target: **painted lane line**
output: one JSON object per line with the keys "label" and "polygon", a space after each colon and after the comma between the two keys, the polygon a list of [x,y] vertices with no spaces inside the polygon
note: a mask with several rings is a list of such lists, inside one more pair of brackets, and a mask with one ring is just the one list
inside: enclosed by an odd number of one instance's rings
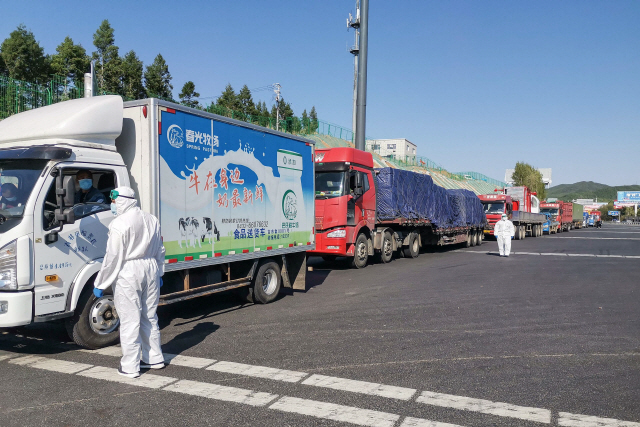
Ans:
{"label": "painted lane line", "polygon": [[11,358],[13,357],[10,355],[0,355],[0,361]]}
{"label": "painted lane line", "polygon": [[112,347],[107,347],[99,349],[93,350],[81,349],[78,351],[94,354],[98,354],[108,356],[122,357],[122,352],[121,347],[117,346],[110,346]]}
{"label": "painted lane line", "polygon": [[211,365],[217,361],[213,359],[202,358],[165,353],[164,354],[165,363],[172,365],[179,366],[188,367],[197,369],[201,369]]}
{"label": "painted lane line", "polygon": [[620,255],[596,255],[596,257],[600,257],[602,258],[606,257],[611,258],[621,258],[624,256]]}
{"label": "painted lane line", "polygon": [[92,367],[93,365],[86,364],[66,361],[37,356],[26,356],[10,360],[9,363],[13,364],[62,373],[73,374],[86,370]]}
{"label": "painted lane line", "polygon": [[636,259],[640,258],[640,256],[625,256],[625,258],[632,258]]}
{"label": "painted lane line", "polygon": [[540,253],[540,255],[549,256],[567,256],[567,254],[565,253]]}
{"label": "painted lane line", "polygon": [[463,426],[447,423],[439,422],[423,419],[408,417],[406,417],[400,427],[463,427]]}
{"label": "painted lane line", "polygon": [[599,418],[599,417],[583,415],[564,412],[560,412],[558,422],[559,426],[566,427],[640,427],[640,423],[625,421],[609,418]]}
{"label": "painted lane line", "polygon": [[181,380],[163,388],[164,391],[168,391],[203,397],[217,400],[245,404],[253,406],[264,406],[268,404],[278,397],[279,395],[262,392],[258,392],[251,390],[187,380]]}
{"label": "painted lane line", "polygon": [[561,237],[556,237],[554,238],[565,239],[581,239],[602,240],[640,240],[640,238],[633,238],[613,237],[580,237],[574,236],[570,237],[568,236],[565,236]]}
{"label": "painted lane line", "polygon": [[149,374],[145,374],[138,378],[133,379],[119,375],[117,369],[97,366],[77,374],[77,375],[96,379],[103,380],[154,389],[159,389],[168,385],[169,384],[178,380],[177,378],[168,377]]}
{"label": "painted lane line", "polygon": [[545,409],[519,406],[505,403],[446,394],[425,391],[415,400],[418,402],[436,406],[445,407],[494,415],[521,419],[549,424],[551,421],[551,411]]}
{"label": "painted lane line", "polygon": [[294,383],[299,381],[308,375],[307,373],[260,366],[251,365],[232,362],[221,361],[207,368],[207,370],[211,370],[226,373],[256,377],[269,379],[279,381],[290,382]]}
{"label": "painted lane line", "polygon": [[593,254],[567,254],[568,256],[579,257],[594,257],[597,255]]}
{"label": "painted lane line", "polygon": [[393,386],[361,381],[339,378],[314,374],[302,382],[302,384],[333,389],[338,390],[370,395],[374,395],[383,397],[404,400],[410,400],[417,391],[416,389]]}
{"label": "painted lane line", "polygon": [[389,427],[393,427],[400,417],[399,415],[364,409],[323,402],[291,397],[283,397],[268,407],[271,409],[287,412],[305,415],[364,426]]}

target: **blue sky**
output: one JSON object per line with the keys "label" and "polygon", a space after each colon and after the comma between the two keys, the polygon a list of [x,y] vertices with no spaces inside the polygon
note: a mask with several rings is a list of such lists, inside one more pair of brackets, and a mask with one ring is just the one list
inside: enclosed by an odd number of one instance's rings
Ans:
{"label": "blue sky", "polygon": [[[376,138],[406,138],[418,145],[418,152],[452,171],[476,171],[500,179],[518,160],[553,169],[553,185],[589,180],[612,185],[639,184],[640,132],[640,0],[595,1],[587,0],[541,1],[456,1],[452,0],[392,1],[370,0],[367,114],[367,135]],[[346,30],[346,16],[354,10],[354,0],[294,1],[166,1],[142,2],[112,0],[108,2],[22,0],[18,2],[3,1],[0,40],[23,22],[49,54],[67,35],[93,52],[92,37],[103,18],[111,21],[121,56],[133,48],[146,65],[160,52],[169,64],[176,97],[185,81],[193,80],[201,97],[217,97],[228,82],[238,91],[244,84],[256,88],[279,82],[285,99],[298,115],[315,105],[320,119],[351,128],[353,58],[346,50],[353,42],[353,33]],[[273,103],[272,92],[256,92],[253,98]]]}

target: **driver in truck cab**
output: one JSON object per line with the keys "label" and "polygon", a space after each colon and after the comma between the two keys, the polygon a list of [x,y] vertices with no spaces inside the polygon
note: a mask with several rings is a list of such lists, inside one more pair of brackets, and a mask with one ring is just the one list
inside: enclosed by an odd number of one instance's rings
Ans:
{"label": "driver in truck cab", "polygon": [[0,204],[0,208],[5,209],[11,208],[19,206],[18,195],[18,189],[14,184],[10,183],[5,183],[0,187],[1,191]]}
{"label": "driver in truck cab", "polygon": [[81,188],[76,193],[74,199],[74,204],[85,203],[105,203],[105,196],[93,186],[93,178],[92,173],[88,170],[80,170],[76,175],[76,183],[78,188]]}

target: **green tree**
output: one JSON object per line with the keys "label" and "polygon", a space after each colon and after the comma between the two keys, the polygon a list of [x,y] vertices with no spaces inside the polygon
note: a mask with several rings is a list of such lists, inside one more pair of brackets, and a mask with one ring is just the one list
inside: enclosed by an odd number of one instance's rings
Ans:
{"label": "green tree", "polygon": [[195,91],[195,84],[191,81],[187,81],[183,86],[180,94],[179,95],[182,104],[188,107],[195,108],[200,108],[200,104],[196,98],[200,97],[200,94]]}
{"label": "green tree", "polygon": [[146,97],[146,92],[143,83],[143,63],[137,56],[135,52],[131,49],[124,57],[121,64],[123,96],[132,99],[142,99]]}
{"label": "green tree", "polygon": [[144,75],[146,91],[149,97],[157,97],[171,100],[173,99],[172,94],[173,87],[171,83],[172,78],[167,65],[161,54],[158,54],[151,65],[147,66]]}
{"label": "green tree", "polygon": [[240,91],[237,96],[237,100],[240,107],[245,116],[250,115],[252,116],[257,114],[257,110],[250,91],[247,85],[244,85]]}
{"label": "green tree", "polygon": [[68,83],[74,82],[77,85],[82,83],[84,78],[84,73],[89,71],[90,64],[90,60],[86,53],[86,50],[79,44],[75,44],[68,35],[61,44],[57,45],[56,52],[52,57],[51,65],[53,73],[65,77]]}
{"label": "green tree", "polygon": [[0,50],[0,75],[3,75],[8,73]]}
{"label": "green tree", "polygon": [[216,101],[217,106],[226,108],[232,110],[237,111],[241,111],[240,103],[237,95],[233,89],[230,83],[228,83],[225,88],[220,97]]}
{"label": "green tree", "polygon": [[310,123],[310,132],[312,133],[317,132],[319,125],[317,114],[315,107],[313,105],[309,115]]}
{"label": "green tree", "polygon": [[97,51],[92,54],[93,59],[97,61],[98,65],[96,72],[99,87],[103,90],[113,93],[122,93],[122,77],[121,68],[122,62],[119,56],[119,48],[115,46],[114,29],[110,26],[109,21],[104,19],[92,38]]}
{"label": "green tree", "polygon": [[305,133],[310,133],[310,120],[307,113],[306,109],[304,109],[301,117],[302,123],[302,127]]}
{"label": "green tree", "polygon": [[44,83],[48,81],[51,71],[50,58],[44,54],[44,50],[36,40],[32,32],[28,30],[23,24],[20,24],[0,46],[0,54],[9,76],[15,79],[31,82]]}
{"label": "green tree", "polygon": [[546,199],[546,189],[542,179],[542,174],[532,166],[523,162],[517,162],[515,168],[512,178],[514,182],[514,186],[526,186],[532,191],[537,193],[537,197],[541,200]]}

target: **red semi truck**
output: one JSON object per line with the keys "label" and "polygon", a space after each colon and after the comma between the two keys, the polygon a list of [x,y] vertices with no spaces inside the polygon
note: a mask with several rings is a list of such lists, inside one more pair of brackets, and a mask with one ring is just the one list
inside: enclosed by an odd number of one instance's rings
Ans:
{"label": "red semi truck", "polygon": [[539,202],[535,192],[531,192],[527,187],[506,187],[503,192],[495,194],[487,194],[478,196],[484,206],[484,210],[487,218],[487,223],[484,230],[485,235],[494,235],[495,224],[500,220],[503,213],[506,213],[516,228],[515,239],[524,239],[527,234],[532,237],[543,236],[542,226],[546,219],[545,215],[539,213]]}
{"label": "red semi truck", "polygon": [[[375,255],[380,263],[390,262],[396,250],[406,257],[417,258],[421,246],[465,243],[468,247],[481,244],[485,218],[480,204],[472,193],[466,190],[446,190],[433,184],[431,176],[387,168],[375,170],[371,153],[347,147],[315,150],[315,215],[315,250],[308,251],[310,256],[322,256],[327,262],[339,257],[351,258],[353,267],[364,268],[369,257]],[[424,212],[403,214],[402,207],[433,208],[434,215],[444,219],[445,226],[437,225]],[[474,209],[459,213],[459,203],[450,200],[461,198]],[[427,193],[433,197],[429,201],[422,201],[420,206],[415,206],[412,200],[421,198]],[[398,207],[397,214],[388,215],[389,200]],[[470,225],[459,225],[462,217],[467,221],[472,216],[475,222]],[[442,206],[447,204],[451,208],[443,215]],[[417,183],[418,188],[409,188],[408,182]],[[386,182],[381,178],[383,174],[389,178]]]}
{"label": "red semi truck", "polygon": [[558,227],[555,233],[572,230],[573,226],[573,204],[569,202],[565,202],[554,200],[548,200],[541,203],[540,208],[542,213],[549,213],[554,220],[558,222]]}

